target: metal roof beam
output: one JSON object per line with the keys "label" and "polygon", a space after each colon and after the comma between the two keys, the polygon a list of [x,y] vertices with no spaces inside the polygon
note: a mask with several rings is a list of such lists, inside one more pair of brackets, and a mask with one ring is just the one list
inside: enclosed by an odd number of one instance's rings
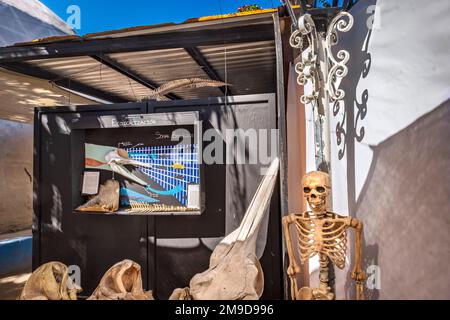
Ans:
{"label": "metal roof beam", "polygon": [[[106,66],[110,68],[136,82],[152,90],[156,89],[159,85],[151,80],[147,78],[140,76],[130,69],[125,65],[110,57],[106,55],[92,55],[91,57]],[[181,99],[176,94],[170,93],[164,96],[170,99],[175,100]]]}
{"label": "metal roof beam", "polygon": [[0,67],[11,71],[42,79],[46,80],[58,86],[66,89],[71,90],[96,98],[107,101],[113,103],[118,103],[129,102],[129,100],[107,92],[86,85],[80,82],[66,78],[62,78],[58,75],[40,68],[26,63],[16,62],[9,63],[0,63]]}
{"label": "metal roof beam", "polygon": [[[219,75],[217,72],[207,60],[197,47],[186,47],[185,50],[197,64],[201,67],[211,80],[219,81],[221,82],[225,82]],[[224,94],[228,92],[231,95],[233,95],[231,91],[229,85],[228,88],[222,87],[219,88],[222,92]]]}
{"label": "metal roof beam", "polygon": [[39,43],[28,45],[16,46],[0,48],[0,63],[53,58],[57,58],[79,56],[88,56],[112,53],[167,49],[206,46],[274,40],[273,24],[257,24],[254,25],[216,29],[197,30],[193,31],[184,30],[169,32],[126,37],[95,39],[83,38],[79,40],[71,40],[59,42]]}

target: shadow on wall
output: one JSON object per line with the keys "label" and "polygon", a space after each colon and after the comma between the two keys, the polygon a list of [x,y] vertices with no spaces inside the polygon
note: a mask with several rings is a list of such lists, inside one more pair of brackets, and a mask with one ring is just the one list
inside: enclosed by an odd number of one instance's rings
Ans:
{"label": "shadow on wall", "polygon": [[[168,299],[175,288],[184,288],[189,286],[189,282],[193,275],[203,272],[208,269],[209,265],[207,257],[211,255],[212,251],[202,243],[201,239],[183,239],[184,244],[189,243],[194,243],[195,245],[188,247],[179,248],[175,247],[180,239],[161,239],[157,240],[158,248],[156,251],[156,259],[158,260],[157,273],[164,273],[164,269],[170,272],[165,271],[166,276],[154,282],[157,283],[155,294],[156,299]],[[171,247],[163,244],[175,242],[175,245]],[[189,259],[185,258],[189,255]]]}
{"label": "shadow on wall", "polygon": [[[368,89],[358,87],[360,81],[369,75],[372,58],[367,48],[373,31],[364,27],[372,14],[368,7],[377,4],[376,0],[359,1],[351,12],[355,18],[355,25],[351,31],[342,35],[343,44],[339,46],[350,52],[351,58],[348,63],[349,73],[340,86],[346,93],[344,104],[333,109],[336,125],[336,139],[340,161],[346,161],[348,210],[351,216],[356,217],[364,223],[363,254],[363,268],[367,273],[366,299],[450,299],[450,274],[447,265],[450,258],[450,252],[442,245],[450,242],[450,236],[447,231],[450,224],[447,211],[442,209],[449,207],[450,186],[448,182],[450,149],[447,140],[450,133],[450,102],[447,102],[375,147],[371,147],[373,154],[370,169],[359,197],[356,192],[356,164],[355,144],[363,142],[365,131],[362,121],[370,111],[370,93]],[[344,296],[348,299],[355,299],[355,285],[348,273],[344,272],[342,276],[337,274],[338,278],[345,277]],[[350,272],[354,263],[353,232],[350,232],[349,262]]]}
{"label": "shadow on wall", "polygon": [[[336,140],[331,142],[336,144],[339,161],[346,161],[347,185],[348,212],[350,216],[355,217],[357,212],[355,181],[355,143],[364,141],[365,129],[362,123],[368,112],[369,92],[368,88],[361,90],[358,83],[369,75],[371,67],[372,58],[368,49],[372,34],[371,21],[373,14],[370,9],[377,5],[377,0],[359,1],[350,11],[354,18],[354,25],[347,34],[338,32],[339,42],[332,50],[334,57],[339,57],[338,50],[347,50],[350,54],[350,58],[347,64],[348,74],[342,81],[339,88],[345,91],[344,99],[335,103],[332,108],[333,114],[333,120]],[[338,298],[343,295],[347,299],[356,299],[355,284],[349,275],[354,264],[354,232],[350,231],[349,236],[350,244],[348,248],[349,263],[343,272],[336,269],[336,284],[345,282],[344,292],[337,292]],[[375,243],[370,250],[370,260],[377,261],[378,249]],[[368,249],[363,242],[363,254],[367,254]]]}
{"label": "shadow on wall", "polygon": [[[351,31],[342,35],[342,45],[338,46],[350,52],[349,73],[340,86],[346,93],[344,104],[334,108],[338,154],[339,159],[344,162],[347,172],[347,188],[348,210],[351,216],[356,217],[364,223],[363,257],[363,267],[368,273],[366,292],[366,299],[450,299],[450,276],[447,265],[450,258],[450,252],[443,247],[450,239],[447,231],[450,224],[447,213],[443,208],[447,208],[449,204],[450,185],[448,184],[450,147],[446,141],[450,133],[450,103],[447,102],[375,147],[370,147],[373,154],[371,165],[359,197],[356,191],[357,143],[364,143],[364,119],[376,105],[370,105],[370,88],[361,88],[360,82],[370,74],[372,58],[368,50],[372,31],[365,27],[373,12],[370,7],[377,4],[377,0],[366,0],[358,3],[351,11],[355,19],[355,25]],[[344,273],[345,277],[344,295],[348,299],[355,299],[355,286],[348,273]],[[350,272],[354,263],[353,232],[351,232],[350,261]],[[401,59],[399,56],[390,59]]]}
{"label": "shadow on wall", "polygon": [[353,27],[350,32],[342,35],[344,46],[338,46],[350,52],[350,59],[348,63],[348,74],[343,81],[341,87],[345,92],[345,96],[344,101],[336,103],[333,107],[333,113],[336,123],[336,142],[338,150],[338,157],[340,161],[346,156],[347,161],[348,199],[349,214],[355,217],[356,211],[355,172],[355,141],[362,142],[365,135],[365,127],[361,124],[368,112],[369,90],[365,88],[360,95],[358,85],[362,79],[367,77],[370,71],[372,59],[371,55],[368,51],[370,40],[372,35],[372,31],[369,27],[369,22],[372,16],[369,7],[377,5],[377,0],[369,0],[358,3],[351,12],[355,19]]}
{"label": "shadow on wall", "polygon": [[[380,283],[378,289],[366,291],[367,297],[374,299],[450,299],[450,272],[448,266],[450,259],[450,252],[446,246],[450,241],[448,212],[450,188],[448,181],[450,174],[450,146],[447,141],[450,134],[450,99],[430,113],[417,120],[411,125],[374,148],[373,159],[369,174],[356,206],[358,217],[365,223],[364,268],[376,266],[375,272],[379,272]],[[346,285],[347,291],[354,290],[350,279]]]}
{"label": "shadow on wall", "polygon": [[34,115],[34,107],[50,107],[66,105],[91,104],[97,104],[89,99],[78,96],[53,85],[47,81],[23,75],[0,68],[0,96],[2,104],[0,108],[0,118],[25,123],[32,123]]}

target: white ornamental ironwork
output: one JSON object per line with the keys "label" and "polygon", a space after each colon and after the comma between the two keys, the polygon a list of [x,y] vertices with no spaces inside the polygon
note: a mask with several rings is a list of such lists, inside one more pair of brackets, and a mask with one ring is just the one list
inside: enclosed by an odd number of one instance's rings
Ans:
{"label": "white ornamental ironwork", "polygon": [[339,50],[335,55],[331,48],[338,43],[339,33],[347,32],[352,28],[354,21],[353,16],[347,12],[341,11],[334,18],[329,25],[327,32],[318,32],[311,15],[306,13],[299,18],[298,23],[298,28],[294,30],[290,38],[290,42],[291,46],[300,50],[301,54],[301,61],[295,65],[295,69],[298,75],[297,79],[298,85],[307,86],[310,88],[309,92],[305,92],[301,98],[301,102],[306,105],[310,104],[313,106],[315,127],[316,153],[316,164],[318,168],[322,167],[325,171],[330,171],[330,151],[329,108],[330,104],[337,105],[345,96],[345,92],[340,86],[341,81],[348,73],[348,69],[347,64],[350,58],[349,52],[345,50]]}

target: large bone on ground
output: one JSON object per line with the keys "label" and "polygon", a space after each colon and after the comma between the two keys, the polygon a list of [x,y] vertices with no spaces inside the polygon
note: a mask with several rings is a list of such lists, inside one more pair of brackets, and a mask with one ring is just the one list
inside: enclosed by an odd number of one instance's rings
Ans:
{"label": "large bone on ground", "polygon": [[93,293],[87,300],[154,300],[151,291],[144,291],[142,284],[141,269],[140,265],[133,261],[129,260],[124,260],[118,263],[117,263],[108,270],[102,278],[99,285]]}
{"label": "large bone on ground", "polygon": [[187,289],[176,289],[169,299],[175,300],[190,298],[197,300],[255,300],[260,298],[263,292],[264,282],[263,271],[256,255],[256,242],[261,223],[268,209],[275,184],[280,160],[276,158],[272,163],[256,192],[239,227],[222,240],[216,247],[211,255],[209,269],[194,276],[190,282],[189,295],[185,294]]}
{"label": "large bone on ground", "polygon": [[34,271],[27,281],[18,299],[21,300],[77,300],[77,292],[82,290],[74,284],[68,274],[68,269],[65,264],[58,262],[50,262],[45,264],[44,264]]}
{"label": "large bone on ground", "polygon": [[114,212],[118,210],[119,206],[119,194],[120,186],[118,181],[114,180],[107,180],[104,184],[100,186],[99,193],[93,197],[86,203],[77,208],[76,211],[87,212]]}

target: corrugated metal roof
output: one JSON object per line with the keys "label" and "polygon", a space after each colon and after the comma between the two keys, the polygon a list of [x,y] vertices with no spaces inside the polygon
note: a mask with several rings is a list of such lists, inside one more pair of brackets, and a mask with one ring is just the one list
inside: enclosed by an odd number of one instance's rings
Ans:
{"label": "corrugated metal roof", "polygon": [[[158,50],[138,52],[111,54],[109,56],[118,62],[125,65],[140,75],[150,79],[159,85],[174,80],[186,78],[208,78],[208,76],[204,71],[189,55],[185,50],[181,49],[176,49]],[[220,90],[216,88],[203,88],[205,89],[188,90],[190,89],[176,90],[173,92],[184,99],[188,99],[198,97],[216,96],[221,94]]]}
{"label": "corrugated metal roof", "polygon": [[149,89],[143,86],[123,75],[104,65],[100,62],[90,57],[85,57],[67,58],[61,58],[41,60],[34,60],[26,62],[29,64],[51,72],[58,76],[54,80],[54,82],[63,79],[69,79],[72,81],[78,81],[97,89],[105,91],[124,98],[130,101],[136,101],[150,93]]}
{"label": "corrugated metal roof", "polygon": [[259,42],[229,45],[225,46],[214,46],[200,47],[199,49],[212,66],[219,74],[222,79],[232,85],[233,93],[238,95],[270,92],[274,89],[276,76],[275,75],[275,45],[274,41]]}
{"label": "corrugated metal roof", "polygon": [[64,105],[77,105],[96,104],[95,101],[84,98],[52,85],[46,81],[19,74],[0,68],[0,99],[1,103],[0,108],[0,118],[20,122],[32,122],[34,114],[34,107],[54,107]]}
{"label": "corrugated metal roof", "polygon": [[[105,93],[125,101],[138,101],[148,96],[154,88],[173,80],[189,78],[200,78],[224,81],[230,85],[226,92],[224,88],[210,87],[194,89],[179,88],[172,91],[170,97],[185,99],[203,98],[224,95],[224,91],[231,95],[254,94],[276,92],[276,63],[275,44],[274,40],[241,41],[240,32],[234,43],[223,43],[189,48],[185,47],[178,48],[169,42],[167,49],[160,49],[124,52],[123,48],[118,52],[94,52],[82,56],[58,57],[58,49],[52,49],[51,57],[31,60],[19,60],[20,71],[34,68],[32,73],[37,76],[43,71],[48,81],[70,88],[72,83],[81,84],[82,88],[88,87],[93,89],[88,91]],[[124,29],[87,35],[83,37],[61,37],[41,40],[30,43],[17,45],[18,50],[23,50],[31,45],[37,45],[38,52],[44,52],[53,44],[62,44],[64,48],[86,44],[96,39],[100,41],[112,41],[117,38],[130,39],[145,35],[164,35],[169,32],[199,31],[201,37],[205,31],[217,30],[216,35],[226,34],[230,28],[242,28],[243,32],[253,25],[273,25],[272,15],[276,10],[272,9],[253,13],[238,14],[191,19],[180,25],[168,24]],[[191,45],[188,40],[185,45]],[[266,34],[268,29],[264,27]],[[212,43],[218,43],[217,39]]]}

